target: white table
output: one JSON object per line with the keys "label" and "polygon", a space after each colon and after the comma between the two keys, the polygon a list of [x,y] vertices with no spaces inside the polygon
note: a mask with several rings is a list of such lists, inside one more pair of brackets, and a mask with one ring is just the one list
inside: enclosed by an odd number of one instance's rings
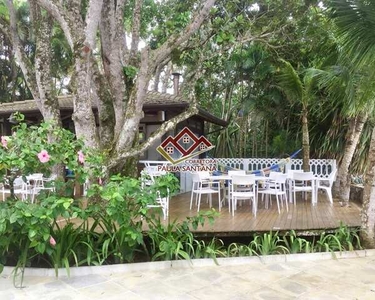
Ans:
{"label": "white table", "polygon": [[[231,176],[227,174],[222,174],[224,175],[212,175],[207,177],[208,180],[217,181],[221,181],[225,180],[229,181],[233,180]],[[225,196],[228,200],[229,213],[231,210],[230,191],[230,189],[228,185],[226,196],[224,195],[223,201],[225,200]],[[265,181],[265,182],[269,180],[269,177],[263,176],[255,176],[254,178],[257,184],[258,184],[259,181]],[[253,174],[247,174],[245,175],[240,175],[243,176],[253,176]],[[256,194],[258,190],[258,186],[256,186]]]}

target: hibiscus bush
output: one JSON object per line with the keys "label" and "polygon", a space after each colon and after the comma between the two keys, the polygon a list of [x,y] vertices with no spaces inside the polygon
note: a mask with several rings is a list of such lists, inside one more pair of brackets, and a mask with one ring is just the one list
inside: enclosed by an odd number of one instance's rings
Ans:
{"label": "hibiscus bush", "polygon": [[13,134],[10,136],[1,136],[0,159],[0,182],[11,184],[16,176],[25,176],[34,173],[43,173],[46,177],[51,174],[54,166],[60,165],[74,172],[75,179],[81,183],[85,181],[88,176],[99,178],[102,176],[101,163],[103,156],[98,153],[94,153],[89,149],[84,148],[82,141],[76,139],[74,134],[67,130],[57,127],[50,123],[42,123],[38,126],[29,126],[23,121],[23,115],[18,115],[19,124],[13,128]]}

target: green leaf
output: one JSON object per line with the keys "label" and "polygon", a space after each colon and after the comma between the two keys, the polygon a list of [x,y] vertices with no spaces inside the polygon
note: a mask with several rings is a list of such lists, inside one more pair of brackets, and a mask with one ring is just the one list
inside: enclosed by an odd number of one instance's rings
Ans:
{"label": "green leaf", "polygon": [[28,233],[29,238],[33,238],[37,233],[37,231],[33,229],[32,229],[30,230],[29,231],[29,235]]}
{"label": "green leaf", "polygon": [[64,202],[63,205],[64,208],[67,209],[69,208],[71,203],[69,202]]}
{"label": "green leaf", "polygon": [[18,218],[18,216],[17,212],[15,212],[11,215],[10,219],[10,223],[12,224],[16,222]]}

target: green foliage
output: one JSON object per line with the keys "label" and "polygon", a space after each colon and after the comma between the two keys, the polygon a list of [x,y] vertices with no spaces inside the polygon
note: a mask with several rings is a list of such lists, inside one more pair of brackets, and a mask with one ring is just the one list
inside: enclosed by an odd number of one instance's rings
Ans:
{"label": "green foliage", "polygon": [[[7,141],[0,146],[0,181],[12,185],[16,176],[24,176],[34,173],[42,173],[46,176],[50,175],[52,171],[52,167],[60,164],[64,166],[75,173],[75,179],[83,184],[88,176],[98,178],[102,177],[102,164],[105,157],[101,154],[90,150],[84,147],[82,141],[75,139],[74,134],[67,130],[59,128],[50,123],[42,123],[38,126],[29,126],[23,122],[24,118],[23,114],[15,113],[14,116],[20,123],[14,128],[13,136],[1,137]],[[38,156],[43,152],[47,154],[47,159],[43,160]],[[84,165],[79,158],[79,150],[84,156]]]}
{"label": "green foliage", "polygon": [[296,232],[293,230],[291,230],[290,233],[283,236],[283,239],[285,246],[288,250],[288,252],[292,254],[297,253],[301,253],[305,252],[307,253],[312,252],[313,249],[311,247],[311,242],[310,242],[303,238],[300,238],[296,236]]}
{"label": "green foliage", "polygon": [[151,241],[151,246],[150,253],[153,260],[163,259],[161,260],[182,259],[189,259],[195,257],[195,246],[198,245],[198,252],[199,258],[204,252],[206,256],[209,254],[212,256],[216,255],[214,244],[210,243],[210,249],[204,248],[202,244],[194,239],[194,237],[190,229],[197,229],[198,226],[204,226],[206,219],[211,223],[212,223],[217,213],[213,209],[212,211],[200,212],[197,216],[191,217],[187,217],[187,219],[182,222],[177,222],[176,220],[166,226],[162,225],[159,219],[153,220],[152,219],[148,220],[149,230],[147,234]]}
{"label": "green foliage", "polygon": [[279,237],[277,232],[275,233],[270,232],[269,234],[265,233],[263,235],[255,236],[254,239],[251,243],[251,244],[254,248],[255,251],[261,255],[280,254],[284,254],[289,253],[289,252],[288,248],[281,244],[281,238]]}

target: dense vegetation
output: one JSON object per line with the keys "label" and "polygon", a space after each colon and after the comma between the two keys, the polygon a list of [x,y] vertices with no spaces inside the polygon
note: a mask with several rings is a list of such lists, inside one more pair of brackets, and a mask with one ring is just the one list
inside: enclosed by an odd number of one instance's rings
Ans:
{"label": "dense vegetation", "polygon": [[[305,170],[310,158],[336,158],[340,164],[335,188],[337,196],[344,201],[349,200],[350,174],[365,174],[365,192],[363,210],[363,226],[370,242],[375,243],[375,193],[372,189],[375,176],[374,83],[375,39],[375,0],[294,0],[229,1],[221,0],[183,1],[65,0],[61,1],[35,0],[22,1],[0,0],[0,102],[34,98],[43,116],[52,126],[31,127],[21,124],[14,136],[2,139],[0,168],[2,179],[11,185],[16,175],[39,171],[50,173],[53,167],[66,166],[75,171],[79,181],[104,182],[104,186],[95,184],[88,212],[79,209],[64,192],[64,182],[57,193],[40,199],[39,205],[16,202],[1,203],[1,252],[16,249],[17,266],[24,267],[36,253],[48,255],[49,262],[54,266],[69,265],[72,261],[101,264],[108,256],[114,261],[130,261],[144,241],[139,218],[150,221],[152,246],[143,248],[152,258],[190,256],[192,251],[206,254],[219,243],[215,240],[207,245],[193,239],[188,230],[190,222],[165,229],[147,217],[144,204],[151,199],[139,187],[136,179],[109,179],[119,171],[130,174],[138,155],[179,122],[198,112],[195,103],[229,122],[226,128],[208,127],[207,136],[216,142],[214,157],[254,157],[285,156],[302,146]],[[138,141],[138,128],[142,115],[141,110],[148,89],[165,92],[171,84],[169,78],[173,71],[183,72],[182,94],[192,103],[191,108],[166,123],[141,145]],[[70,93],[74,100],[75,136],[62,130],[57,96]],[[72,225],[58,226],[57,216],[68,218],[79,215],[84,222],[76,228]],[[335,238],[328,235],[310,249],[336,242],[336,249],[341,249]],[[180,238],[189,240],[170,242],[167,237],[176,231],[182,233]],[[92,103],[97,103],[99,128],[92,110]],[[246,251],[263,251],[254,242]],[[67,244],[57,243],[53,236],[72,241]],[[95,220],[91,231],[87,221],[89,216]],[[272,234],[255,240],[275,240]],[[196,225],[201,221],[199,216],[191,222]],[[288,249],[286,241],[279,250]],[[76,243],[80,246],[76,249],[68,248]],[[100,226],[104,234],[96,233]],[[297,244],[308,245],[300,239]],[[39,154],[45,158],[37,160]]]}

